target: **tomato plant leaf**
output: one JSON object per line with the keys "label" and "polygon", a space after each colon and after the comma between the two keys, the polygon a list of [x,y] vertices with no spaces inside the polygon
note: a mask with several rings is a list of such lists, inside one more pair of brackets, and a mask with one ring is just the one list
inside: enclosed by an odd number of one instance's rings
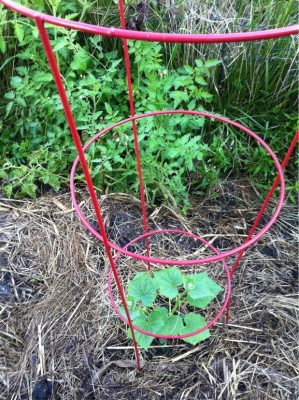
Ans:
{"label": "tomato plant leaf", "polygon": [[5,118],[7,118],[11,111],[14,104],[14,102],[12,101],[8,103],[6,107],[6,111]]}
{"label": "tomato plant leaf", "polygon": [[22,43],[24,39],[24,31],[22,26],[20,25],[22,24],[15,23],[14,26],[15,34],[20,44],[22,44]]}
{"label": "tomato plant leaf", "polygon": [[195,62],[197,66],[197,67],[201,68],[203,65],[203,64],[202,60],[198,59],[196,59]]}
{"label": "tomato plant leaf", "polygon": [[105,103],[105,108],[109,116],[110,115],[114,112],[113,111],[110,105],[106,102]]}
{"label": "tomato plant leaf", "polygon": [[22,78],[18,76],[13,76],[11,79],[11,87],[15,89],[21,88],[20,87],[20,86],[22,82]]}
{"label": "tomato plant leaf", "polygon": [[53,80],[53,75],[51,73],[45,72],[39,71],[41,72],[37,72],[34,76],[33,79],[35,82],[49,82]]}
{"label": "tomato plant leaf", "polygon": [[4,54],[6,51],[6,42],[4,37],[0,34],[0,51]]}
{"label": "tomato plant leaf", "polygon": [[216,66],[221,63],[221,61],[216,59],[210,59],[212,60],[207,60],[205,63],[205,67],[210,68]]}
{"label": "tomato plant leaf", "polygon": [[75,55],[73,60],[70,65],[72,69],[76,70],[85,71],[87,70],[87,64],[90,59],[90,57],[84,49],[80,48],[78,52]]}
{"label": "tomato plant leaf", "polygon": [[207,85],[207,83],[203,77],[201,76],[196,76],[195,79],[196,82],[201,85]]}
{"label": "tomato plant leaf", "polygon": [[194,69],[190,66],[188,65],[184,65],[184,67],[187,73],[189,74],[193,74],[194,73]]}

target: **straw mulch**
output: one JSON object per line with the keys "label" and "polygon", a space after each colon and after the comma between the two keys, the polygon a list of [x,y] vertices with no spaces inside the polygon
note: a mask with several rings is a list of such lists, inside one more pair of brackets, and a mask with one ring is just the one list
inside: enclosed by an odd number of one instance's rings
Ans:
{"label": "straw mulch", "polygon": [[[276,224],[259,243],[247,251],[233,279],[233,292],[231,300],[231,318],[228,325],[224,325],[224,316],[211,330],[211,338],[193,347],[182,341],[169,341],[163,346],[156,340],[148,351],[141,350],[143,372],[137,372],[131,341],[126,338],[126,326],[116,315],[109,301],[107,287],[108,262],[101,243],[92,237],[79,221],[71,205],[69,193],[54,195],[49,193],[35,201],[10,201],[1,198],[0,213],[1,268],[0,285],[1,324],[0,329],[0,398],[18,400],[78,399],[101,400],[116,399],[183,400],[188,399],[231,400],[298,399],[297,317],[297,242],[298,236],[296,207],[286,203]],[[242,243],[261,202],[248,183],[234,182],[215,188],[213,198],[193,199],[193,206],[188,216],[183,218],[178,213],[163,206],[149,212],[150,229],[165,227],[189,230],[204,237],[220,250]],[[139,202],[127,195],[111,195],[100,199],[110,237],[122,246],[142,231]],[[80,195],[81,206],[93,225],[96,226],[87,193],[82,191]],[[185,255],[193,251],[186,240],[185,247]],[[232,266],[233,259],[227,262]]]}

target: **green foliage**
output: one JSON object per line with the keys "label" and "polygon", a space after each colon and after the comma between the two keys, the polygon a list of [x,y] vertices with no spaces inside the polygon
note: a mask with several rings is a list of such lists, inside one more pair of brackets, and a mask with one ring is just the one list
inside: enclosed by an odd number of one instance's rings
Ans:
{"label": "green foliage", "polygon": [[[236,170],[245,171],[250,176],[256,188],[260,189],[261,196],[264,197],[271,186],[277,174],[277,170],[271,157],[262,146],[258,145],[254,139],[247,137],[241,132],[229,126],[225,135],[226,147],[222,147],[222,152],[218,152],[218,157],[225,155],[228,169],[234,166]],[[259,116],[254,115],[250,116],[244,110],[236,108],[236,112],[240,115],[240,122],[259,135],[270,147],[274,152],[281,163],[287,152],[295,133],[299,129],[297,113],[290,114],[282,113],[280,109],[276,108],[275,113],[270,120],[269,115]],[[295,150],[293,155],[290,160],[284,173],[287,185],[288,194],[292,202],[296,203],[295,197],[298,192],[298,182],[297,169],[298,151]],[[214,139],[220,142],[221,139],[219,133],[213,132]],[[224,164],[223,160],[219,159],[220,163],[216,163],[216,168],[219,170]]]}
{"label": "green foliage", "polygon": [[[183,334],[185,334],[199,329],[204,327],[206,324],[204,317],[194,313],[190,313],[185,316],[184,321],[185,324],[181,332]],[[196,335],[185,338],[183,340],[193,345],[197,344],[197,343],[206,339],[210,336],[209,330],[206,330]]]}
{"label": "green foliage", "polygon": [[188,289],[187,298],[188,303],[193,306],[203,309],[205,309],[207,305],[211,302],[218,293],[220,289],[218,284],[208,277],[207,273],[200,273],[196,274],[189,274],[186,279]]}
{"label": "green foliage", "polygon": [[[293,133],[289,118],[295,119],[293,111],[297,94],[295,61],[296,47],[292,38],[282,38],[278,40],[248,43],[240,50],[239,44],[186,46],[139,42],[129,44],[136,113],[170,109],[202,110],[213,107],[216,111],[230,115],[258,133],[269,143],[281,160]],[[70,167],[75,155],[75,151],[59,98],[34,23],[28,19],[8,11],[0,4],[0,89],[3,94],[0,100],[0,176],[8,196],[37,195],[39,186],[45,184],[57,190],[67,181]],[[200,193],[233,170],[249,173],[263,189],[275,174],[271,161],[264,153],[232,128],[215,128],[212,122],[188,115],[165,116],[137,120],[146,196],[149,203],[165,202],[174,207],[188,208],[188,192]],[[96,36],[86,36],[81,33],[47,26],[50,37],[83,143],[107,125],[128,116],[127,89],[121,49],[114,41]],[[95,184],[101,192],[118,191],[138,193],[138,185],[131,126],[127,124],[106,135],[88,150],[87,157]],[[109,26],[119,25],[118,5],[112,0],[89,2],[83,0],[68,2],[61,0],[25,0],[22,4],[57,16]],[[297,13],[294,0],[289,1],[287,7],[281,7],[282,1],[260,0],[248,11],[248,4],[236,1],[229,7],[236,8],[235,21],[230,28],[237,31],[245,23],[247,29],[288,25],[295,22]],[[165,18],[165,8],[154,7],[154,19],[150,13],[144,29],[179,31],[180,27],[188,31],[187,11],[180,1],[180,11],[176,18]],[[294,188],[295,168],[290,168],[291,178],[288,187]],[[195,26],[196,32],[209,32],[211,26]],[[192,11],[201,13],[202,3],[198,2]],[[213,29],[223,30],[221,23],[219,27],[213,24]],[[131,4],[136,8],[137,2],[132,0]],[[79,171],[77,179],[83,178]],[[213,12],[220,13],[216,6]]]}
{"label": "green foliage", "polygon": [[[152,272],[137,273],[133,279],[129,281],[127,302],[131,318],[134,324],[142,329],[153,333],[167,335],[182,335],[198,330],[206,325],[204,317],[194,312],[182,313],[181,306],[192,306],[195,312],[198,308],[203,310],[213,301],[223,289],[205,273],[189,274],[184,274],[176,267],[171,267],[166,269]],[[154,338],[136,331],[136,339],[139,346],[143,348],[148,349]],[[194,345],[210,336],[208,329],[199,334],[183,339],[185,341]],[[120,307],[121,312],[125,315],[124,307]],[[128,329],[128,338],[132,338],[130,331]],[[167,308],[162,305],[167,304]]]}
{"label": "green foliage", "polygon": [[184,277],[180,270],[176,268],[170,268],[155,272],[155,279],[158,285],[159,289],[161,295],[171,300],[177,296],[178,295],[178,291],[177,287],[183,284],[184,280]]}
{"label": "green foliage", "polygon": [[[2,126],[3,132],[0,139],[1,158],[2,162],[1,177],[6,184],[5,189],[8,196],[14,195],[18,197],[25,195],[35,196],[40,182],[58,190],[67,179],[71,163],[76,154],[59,97],[35,27],[29,20],[16,16],[15,32],[18,43],[18,52],[15,56],[19,65],[15,67],[14,74],[10,79],[10,90],[4,94],[5,108],[4,120]],[[118,64],[122,61],[117,58],[116,52],[103,54],[99,37],[84,41],[78,32],[70,32],[62,28],[49,28],[49,33],[60,70],[65,80],[66,89],[82,140],[84,141],[103,127],[105,122],[101,115],[104,110],[103,104],[109,103],[112,92],[115,97],[123,94],[125,89],[124,70],[119,71]],[[60,2],[51,2],[55,13],[59,11]],[[64,13],[75,10],[71,4],[63,9]],[[106,74],[106,69],[109,65],[109,74]],[[124,106],[125,113],[128,108]],[[122,110],[121,105],[118,110]]]}
{"label": "green foliage", "polygon": [[[26,64],[16,67],[10,81],[10,88],[5,94],[5,115],[0,143],[3,159],[7,160],[1,171],[1,177],[6,183],[6,195],[11,196],[36,195],[39,181],[57,190],[67,178],[70,166],[76,154],[58,95],[34,25],[27,24],[18,29],[19,51],[17,58],[23,61],[28,60]],[[62,28],[49,28],[50,36],[77,126],[83,142],[107,125],[129,115],[128,103],[121,100],[127,96],[124,66],[116,51],[104,53],[101,44],[101,37],[95,37],[82,40],[82,35],[77,32],[69,32]],[[138,121],[139,141],[147,200],[152,203],[159,199],[163,199],[175,207],[179,205],[188,206],[188,173],[195,170],[195,162],[201,159],[207,148],[197,131],[204,125],[204,119],[178,115],[173,117],[166,116]],[[198,109],[211,99],[211,95],[201,88],[200,77],[210,78],[209,68],[199,60],[195,68],[186,66],[177,71],[168,71],[163,63],[160,44],[139,43],[129,44],[132,55],[132,72],[137,113],[176,107]],[[86,155],[95,185],[103,192],[108,190],[138,193],[138,184],[131,126],[127,124],[106,136],[90,148]]]}
{"label": "green foliage", "polygon": [[151,307],[156,298],[157,292],[156,294],[157,286],[155,280],[148,275],[142,274],[138,274],[133,281],[129,282],[128,290],[130,297],[134,298],[135,302],[141,301],[143,305],[147,307]]}

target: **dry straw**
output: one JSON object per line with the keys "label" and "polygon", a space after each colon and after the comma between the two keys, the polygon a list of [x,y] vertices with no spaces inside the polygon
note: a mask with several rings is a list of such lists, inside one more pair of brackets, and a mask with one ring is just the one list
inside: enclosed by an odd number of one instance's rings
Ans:
{"label": "dry straw", "polygon": [[[35,201],[13,202],[1,199],[0,237],[2,249],[1,256],[1,328],[0,399],[29,399],[38,382],[53,391],[55,399],[191,399],[262,399],[298,399],[296,381],[298,374],[296,343],[298,310],[296,297],[297,273],[296,261],[298,240],[295,207],[286,205],[276,225],[261,242],[249,251],[235,277],[231,308],[231,323],[225,326],[221,320],[212,330],[212,337],[195,347],[176,341],[168,341],[165,346],[156,341],[148,352],[141,351],[143,372],[137,373],[131,342],[126,339],[125,325],[114,313],[107,296],[107,274],[109,266],[101,244],[89,235],[76,217],[67,193],[56,196],[50,194]],[[225,248],[242,241],[259,205],[249,183],[243,181],[215,188],[213,201],[208,198],[195,201],[189,217],[183,220],[170,210],[162,206],[151,214],[149,220],[152,227],[182,226],[209,238],[217,248]],[[138,230],[138,222],[142,227],[140,204],[127,195],[113,195],[100,198],[110,235],[121,241],[124,235],[124,222]],[[92,214],[87,193],[83,191],[79,196],[83,206]]]}

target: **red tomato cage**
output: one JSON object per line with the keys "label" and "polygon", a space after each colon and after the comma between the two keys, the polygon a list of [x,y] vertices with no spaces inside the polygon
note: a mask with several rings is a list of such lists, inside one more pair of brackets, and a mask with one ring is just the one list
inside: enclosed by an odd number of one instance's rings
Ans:
{"label": "red tomato cage", "polygon": [[[231,278],[235,272],[245,250],[254,244],[268,231],[275,221],[283,205],[285,190],[285,185],[283,171],[292,153],[299,138],[299,131],[297,131],[281,164],[271,148],[255,133],[244,126],[225,117],[205,112],[182,110],[165,110],[136,115],[132,87],[130,61],[127,43],[127,39],[153,42],[174,43],[208,43],[206,44],[264,40],[297,34],[299,30],[298,25],[275,29],[252,32],[217,34],[176,34],[135,31],[126,29],[124,7],[123,0],[118,0],[121,28],[97,26],[50,16],[27,8],[10,0],[0,0],[0,3],[22,15],[35,20],[51,71],[55,81],[72,137],[78,153],[72,168],[70,182],[72,200],[78,216],[87,229],[104,245],[110,264],[110,268],[108,276],[108,291],[111,302],[116,312],[130,327],[136,358],[137,368],[141,368],[140,357],[135,335],[135,331],[157,338],[186,338],[202,332],[210,327],[226,312],[226,322],[229,317],[229,302],[231,290]],[[231,125],[251,137],[263,147],[272,159],[277,171],[277,176],[243,244],[227,251],[219,251],[202,237],[189,232],[173,229],[163,229],[149,232],[142,171],[142,162],[139,151],[137,121],[141,119],[163,115],[174,115],[176,114],[201,116],[214,119],[222,123]],[[226,282],[226,288],[223,302],[215,316],[203,327],[195,331],[181,335],[163,335],[143,330],[133,324],[125,296],[125,291],[119,275],[118,265],[121,257],[138,260],[145,262],[148,269],[155,265],[166,266],[176,265],[183,268],[219,262],[222,266]],[[83,32],[87,34],[104,36],[122,40],[128,90],[128,99],[130,107],[130,117],[117,122],[98,133],[86,144],[82,145],[76,124],[59,70],[46,28],[45,23]],[[142,213],[143,229],[143,234],[139,236],[123,247],[109,240],[105,227],[102,213],[85,156],[85,151],[103,135],[109,135],[113,129],[126,123],[130,123],[132,127]],[[188,237],[205,245],[212,254],[206,257],[193,259],[160,258],[152,255],[152,248],[149,244],[153,236],[157,239],[166,234]],[[99,229],[98,231],[89,223],[83,213],[77,200],[74,181],[78,164],[82,167]],[[279,182],[280,186],[279,195],[275,209],[265,226],[255,233],[267,206]],[[145,244],[145,252],[132,252],[130,246],[143,240]],[[114,284],[124,309],[125,315],[120,311],[112,289]],[[230,270],[227,264],[226,260],[233,255],[237,256]]]}

